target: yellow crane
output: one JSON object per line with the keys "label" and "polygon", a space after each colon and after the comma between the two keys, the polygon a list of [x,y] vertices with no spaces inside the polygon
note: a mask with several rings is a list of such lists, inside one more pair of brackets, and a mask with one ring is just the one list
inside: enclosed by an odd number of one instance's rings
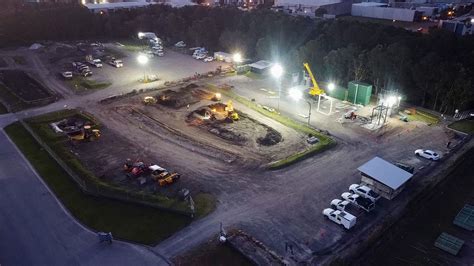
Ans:
{"label": "yellow crane", "polygon": [[311,96],[322,95],[326,92],[320,88],[310,68],[308,63],[305,63],[303,64],[312,81],[313,86],[310,88],[309,93]]}

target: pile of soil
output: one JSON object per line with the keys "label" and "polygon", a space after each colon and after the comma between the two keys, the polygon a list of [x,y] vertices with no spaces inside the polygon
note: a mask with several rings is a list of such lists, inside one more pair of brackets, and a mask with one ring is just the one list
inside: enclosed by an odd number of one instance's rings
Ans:
{"label": "pile of soil", "polygon": [[222,138],[226,140],[231,141],[237,143],[243,143],[247,141],[247,139],[243,136],[240,134],[229,130],[224,128],[216,127],[212,126],[209,130],[210,133],[217,135]]}
{"label": "pile of soil", "polygon": [[193,104],[199,102],[199,98],[194,95],[193,90],[199,86],[193,84],[189,84],[188,86],[181,88],[176,91],[172,90],[166,90],[161,93],[156,95],[157,101],[160,104],[178,109],[188,105],[189,104]]}
{"label": "pile of soil", "polygon": [[261,137],[257,138],[257,143],[264,146],[272,146],[282,141],[282,135],[278,132],[272,128],[268,127],[267,128],[267,132],[265,136],[266,137]]}

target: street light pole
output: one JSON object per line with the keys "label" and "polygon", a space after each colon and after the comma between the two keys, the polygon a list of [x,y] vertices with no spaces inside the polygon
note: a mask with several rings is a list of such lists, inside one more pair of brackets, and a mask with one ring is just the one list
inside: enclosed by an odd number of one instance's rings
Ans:
{"label": "street light pole", "polygon": [[307,102],[309,106],[308,121],[308,126],[310,126],[311,114],[312,110],[312,106],[310,101],[306,100],[306,102]]}
{"label": "street light pole", "polygon": [[277,110],[279,114],[280,112],[280,106],[281,90],[281,78],[279,78],[277,79],[278,85],[278,97]]}

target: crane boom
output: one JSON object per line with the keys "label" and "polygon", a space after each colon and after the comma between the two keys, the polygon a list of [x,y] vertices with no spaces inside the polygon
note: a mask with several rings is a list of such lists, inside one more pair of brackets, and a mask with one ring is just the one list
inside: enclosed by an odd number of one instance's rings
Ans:
{"label": "crane boom", "polygon": [[325,93],[325,91],[320,88],[310,68],[308,63],[305,63],[303,64],[312,81],[313,86],[310,88],[309,93],[309,94],[313,96],[317,95],[321,95]]}

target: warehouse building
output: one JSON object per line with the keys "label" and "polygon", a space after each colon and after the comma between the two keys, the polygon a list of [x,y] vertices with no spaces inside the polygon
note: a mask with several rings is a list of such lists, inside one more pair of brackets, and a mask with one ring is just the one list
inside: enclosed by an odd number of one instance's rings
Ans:
{"label": "warehouse building", "polygon": [[395,8],[389,7],[387,3],[369,2],[364,2],[352,4],[351,16],[355,16],[373,18],[400,21],[405,21],[410,22],[417,21],[421,20],[422,14],[423,12],[411,9],[399,8]]}
{"label": "warehouse building", "polygon": [[361,182],[366,184],[383,197],[390,200],[396,197],[404,188],[407,182],[412,178],[413,174],[410,173],[378,157],[375,157],[369,161],[358,168],[362,177],[361,178]]}

